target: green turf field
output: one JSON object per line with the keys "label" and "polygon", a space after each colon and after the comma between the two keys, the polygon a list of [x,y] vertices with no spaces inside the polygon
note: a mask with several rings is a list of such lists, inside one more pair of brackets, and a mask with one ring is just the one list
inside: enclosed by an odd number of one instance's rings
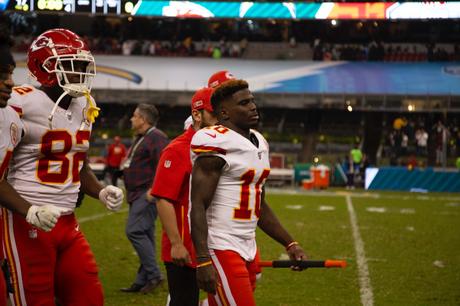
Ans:
{"label": "green turf field", "polygon": [[[400,305],[460,305],[460,196],[450,194],[370,193],[359,192],[349,193],[341,191],[309,193],[279,192],[275,190],[267,190],[268,201],[283,223],[304,248],[312,259],[345,259],[349,266],[344,269],[311,269],[299,273],[284,269],[265,268],[255,294],[258,305]],[[97,201],[87,198],[82,207],[77,210],[82,229],[90,243],[95,254],[100,270],[100,277],[104,287],[106,306],[151,305],[165,305],[167,290],[166,285],[149,295],[120,293],[117,289],[131,284],[138,266],[138,259],[123,232],[127,215],[127,206],[121,213],[109,214]],[[260,231],[257,237],[263,260],[284,258],[284,249]],[[161,225],[157,223],[158,234]]]}

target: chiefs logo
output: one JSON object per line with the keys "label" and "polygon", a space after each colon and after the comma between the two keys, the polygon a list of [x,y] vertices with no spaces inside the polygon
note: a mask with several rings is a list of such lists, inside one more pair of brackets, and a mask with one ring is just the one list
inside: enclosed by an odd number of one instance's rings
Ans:
{"label": "chiefs logo", "polygon": [[13,146],[16,146],[18,144],[19,140],[19,129],[16,123],[12,122],[10,128],[10,132],[11,142]]}
{"label": "chiefs logo", "polygon": [[47,46],[48,46],[51,41],[48,37],[44,36],[40,36],[35,40],[31,46],[31,51],[35,51]]}

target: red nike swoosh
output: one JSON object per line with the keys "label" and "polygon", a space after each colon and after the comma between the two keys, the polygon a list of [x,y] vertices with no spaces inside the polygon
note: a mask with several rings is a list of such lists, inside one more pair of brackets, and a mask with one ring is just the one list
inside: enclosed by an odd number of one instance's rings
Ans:
{"label": "red nike swoosh", "polygon": [[206,132],[204,133],[213,138],[216,138],[216,134],[213,134],[207,133]]}

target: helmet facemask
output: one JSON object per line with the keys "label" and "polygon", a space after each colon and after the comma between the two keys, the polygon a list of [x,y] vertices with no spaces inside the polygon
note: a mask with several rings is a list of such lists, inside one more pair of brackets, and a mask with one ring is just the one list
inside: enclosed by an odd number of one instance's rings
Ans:
{"label": "helmet facemask", "polygon": [[80,50],[75,54],[56,55],[48,57],[43,64],[43,68],[49,73],[55,73],[59,86],[67,93],[74,98],[83,96],[85,93],[89,93],[91,89],[93,79],[96,74],[96,70],[94,58],[89,51]]}

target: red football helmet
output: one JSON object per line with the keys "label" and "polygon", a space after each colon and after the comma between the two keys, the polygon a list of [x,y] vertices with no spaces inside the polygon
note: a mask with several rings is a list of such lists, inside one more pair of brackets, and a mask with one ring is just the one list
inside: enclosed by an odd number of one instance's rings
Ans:
{"label": "red football helmet", "polygon": [[61,87],[70,95],[74,97],[81,96],[91,90],[91,83],[93,78],[96,74],[95,61],[90,51],[85,43],[78,35],[67,29],[52,29],[43,33],[34,40],[29,48],[27,65],[31,73],[43,86],[50,87],[57,85]]}

